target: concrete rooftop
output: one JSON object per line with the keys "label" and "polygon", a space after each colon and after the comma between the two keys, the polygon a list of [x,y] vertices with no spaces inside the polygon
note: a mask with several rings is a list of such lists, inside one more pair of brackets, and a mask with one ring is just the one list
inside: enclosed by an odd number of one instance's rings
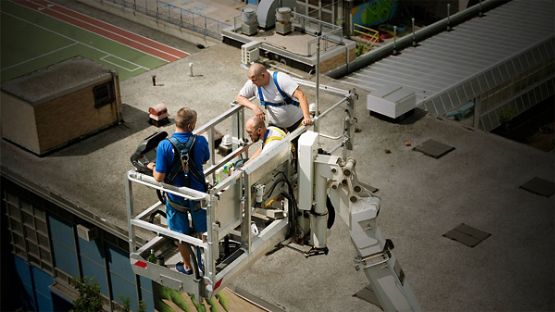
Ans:
{"label": "concrete rooftop", "polygon": [[[543,152],[454,122],[429,116],[420,111],[403,123],[391,123],[369,116],[364,100],[366,93],[359,91],[360,99],[357,107],[359,132],[356,137],[353,155],[357,160],[358,178],[379,189],[377,194],[383,201],[378,221],[385,236],[395,243],[394,251],[424,311],[555,310],[555,239],[554,234],[555,196],[543,197],[518,188],[535,176],[555,181],[555,154]],[[4,140],[1,144],[1,166],[2,174],[124,238],[127,227],[124,187],[124,174],[132,167],[129,158],[141,140],[159,129],[147,124],[147,108],[160,102],[166,103],[172,115],[183,104],[198,110],[200,125],[226,110],[246,79],[246,72],[240,65],[240,50],[223,44],[219,44],[195,52],[191,56],[121,83],[124,123],[44,157],[38,157]],[[232,284],[287,311],[379,311],[375,306],[351,296],[367,284],[364,274],[353,269],[354,252],[346,226],[337,219],[329,240],[330,255],[307,258],[287,248],[259,260]],[[473,249],[441,236],[462,222],[492,235]],[[454,146],[455,150],[436,160],[411,149],[429,138]],[[157,197],[150,191],[136,194],[140,203],[154,203]],[[343,116],[334,116],[320,127],[325,134],[338,130],[331,127]],[[344,88],[349,87],[323,76],[322,83]],[[320,103],[322,110],[332,104],[323,97]],[[188,76],[190,62],[194,64],[195,77]],[[151,75],[156,75],[159,86],[152,86]],[[162,129],[172,133],[173,125]],[[309,92],[310,101],[314,101],[314,92]]]}

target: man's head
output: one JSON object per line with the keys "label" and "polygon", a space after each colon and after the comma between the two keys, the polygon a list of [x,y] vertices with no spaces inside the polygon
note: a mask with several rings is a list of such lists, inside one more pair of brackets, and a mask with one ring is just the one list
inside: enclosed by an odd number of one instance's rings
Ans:
{"label": "man's head", "polygon": [[196,123],[197,118],[197,114],[196,111],[185,107],[181,107],[183,108],[179,109],[176,115],[175,119],[176,127],[180,130],[186,132],[191,132],[194,130]]}
{"label": "man's head", "polygon": [[269,73],[265,67],[261,64],[257,63],[253,63],[250,67],[248,71],[248,79],[252,81],[257,87],[260,87],[268,85],[270,77]]}
{"label": "man's head", "polygon": [[252,142],[256,142],[263,136],[266,131],[266,127],[264,121],[255,115],[248,119],[245,126],[247,134],[249,135],[252,141]]}

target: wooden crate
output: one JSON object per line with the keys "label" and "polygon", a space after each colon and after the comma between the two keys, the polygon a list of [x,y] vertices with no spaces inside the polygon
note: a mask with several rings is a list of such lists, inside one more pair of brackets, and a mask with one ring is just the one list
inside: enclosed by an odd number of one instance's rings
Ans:
{"label": "wooden crate", "polygon": [[2,122],[2,137],[36,154],[41,155],[99,131],[117,123],[121,120],[121,102],[118,77],[116,73],[88,59],[76,57],[17,78],[2,85],[1,100]]}

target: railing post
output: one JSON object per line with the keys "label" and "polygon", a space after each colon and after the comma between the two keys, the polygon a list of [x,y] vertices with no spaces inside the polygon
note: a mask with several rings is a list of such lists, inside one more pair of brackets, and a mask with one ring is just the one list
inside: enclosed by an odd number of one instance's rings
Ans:
{"label": "railing post", "polygon": [[393,50],[392,54],[394,55],[398,55],[399,53],[399,52],[397,48],[397,26],[393,26],[394,31],[393,40],[394,38],[393,45]]}
{"label": "railing post", "polygon": [[447,31],[451,31],[450,20],[450,3],[447,3],[447,25],[446,29]]}
{"label": "railing post", "polygon": [[158,24],[159,18],[159,0],[156,0],[156,20]]}
{"label": "railing post", "polygon": [[418,46],[418,43],[416,41],[416,28],[414,24],[414,17],[410,19],[412,23],[412,46],[414,47]]}
{"label": "railing post", "polygon": [[[317,47],[317,51],[316,72],[316,116],[318,116],[319,105],[319,101],[320,87],[319,89],[320,81],[320,43],[322,35],[321,34],[321,25],[320,28],[320,33],[318,34]],[[314,131],[318,131],[318,123],[314,124]]]}

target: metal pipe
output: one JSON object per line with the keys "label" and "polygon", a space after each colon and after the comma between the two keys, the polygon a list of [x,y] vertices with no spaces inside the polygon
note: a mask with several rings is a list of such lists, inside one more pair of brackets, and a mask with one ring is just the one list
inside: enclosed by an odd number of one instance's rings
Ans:
{"label": "metal pipe", "polygon": [[159,202],[157,202],[146,209],[134,218],[137,219],[141,219],[141,220],[145,217],[150,213],[158,208],[158,206],[161,206],[161,203]]}
{"label": "metal pipe", "polygon": [[417,44],[415,32],[415,18],[413,18],[415,17],[411,18],[412,28],[412,46],[415,47],[417,46]]}
{"label": "metal pipe", "polygon": [[184,187],[177,187],[161,182],[156,181],[153,177],[130,170],[128,173],[128,178],[129,180],[146,186],[152,188],[156,189],[179,196],[192,200],[203,200],[208,198],[208,194],[203,192],[198,191],[190,188]]}
{"label": "metal pipe", "polygon": [[[316,71],[316,103],[315,101],[316,107],[315,118],[319,117],[318,116],[319,108],[319,94],[320,87],[319,89],[320,81],[320,48],[322,33],[322,27],[320,23],[320,28],[318,36],[317,45],[317,50]],[[318,132],[318,125],[314,123],[314,131]]]}
{"label": "metal pipe", "polygon": [[399,52],[397,48],[397,26],[393,26],[393,32],[394,30],[393,39],[393,50],[392,54],[395,55],[399,54]]}
{"label": "metal pipe", "polygon": [[209,175],[216,171],[216,170],[220,168],[232,159],[238,156],[250,147],[253,143],[244,146],[238,149],[237,149],[224,157],[219,163],[212,166],[205,171],[205,175]]}
{"label": "metal pipe", "polygon": [[136,250],[135,237],[135,232],[131,221],[133,217],[133,202],[132,198],[133,198],[132,186],[131,181],[129,181],[126,176],[125,180],[126,202],[128,210],[128,229],[129,233],[128,240],[130,253]]}
{"label": "metal pipe", "polygon": [[450,3],[447,3],[447,19],[446,21],[447,25],[446,29],[447,31],[451,31],[450,20]]}
{"label": "metal pipe", "polygon": [[[320,85],[319,89],[326,92],[326,93],[341,96],[346,97],[350,96],[350,92],[347,90],[341,89],[334,87],[320,84]],[[297,79],[293,77],[293,78],[299,85],[306,86],[312,88],[316,88],[316,84],[314,82],[306,80],[298,79]]]}
{"label": "metal pipe", "polygon": [[317,117],[314,119],[317,120],[325,115],[338,106],[342,104],[348,100],[345,98],[342,99],[327,109]]}
{"label": "metal pipe", "polygon": [[328,151],[329,153],[333,154],[335,151],[343,146],[347,139],[345,137],[343,141],[339,143]]}
{"label": "metal pipe", "polygon": [[131,223],[135,226],[160,234],[171,237],[181,242],[189,243],[189,244],[197,246],[204,248],[207,248],[207,244],[200,239],[184,234],[156,225],[150,223],[146,221],[134,219],[130,219]]}
{"label": "metal pipe", "polygon": [[333,140],[337,140],[343,138],[343,135],[335,136],[336,137],[328,135],[327,135],[320,132],[319,131],[318,135],[325,138]]}
{"label": "metal pipe", "polygon": [[217,259],[216,254],[219,254],[216,249],[219,247],[219,239],[216,228],[217,226],[216,222],[215,209],[212,205],[212,201],[208,201],[207,210],[207,221],[207,250],[205,250],[205,261],[204,265],[205,275],[208,275],[209,280],[214,281],[214,279],[216,272],[215,264]]}
{"label": "metal pipe", "polygon": [[[193,132],[196,134],[201,134],[205,132],[210,128],[220,123],[226,119],[237,111],[243,109],[243,106],[236,104],[234,104],[231,108],[226,111],[218,116],[214,118]],[[255,97],[251,98],[252,99]]]}

